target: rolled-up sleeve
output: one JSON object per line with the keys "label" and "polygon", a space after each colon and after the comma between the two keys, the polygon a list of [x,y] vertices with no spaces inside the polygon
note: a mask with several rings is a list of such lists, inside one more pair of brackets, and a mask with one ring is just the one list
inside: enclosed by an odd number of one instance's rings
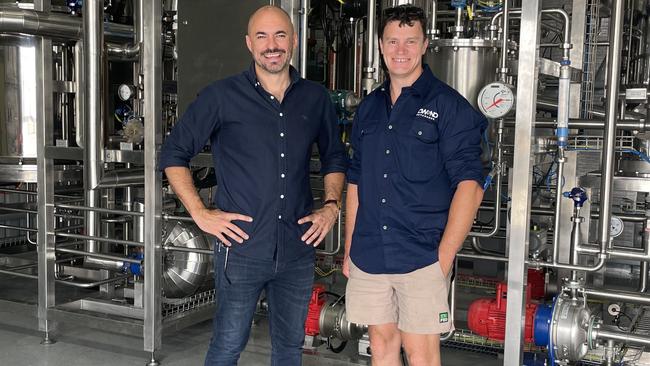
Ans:
{"label": "rolled-up sleeve", "polygon": [[440,150],[443,160],[445,169],[449,177],[452,189],[455,190],[458,184],[463,181],[472,180],[482,185],[484,180],[484,175],[483,168],[480,156],[482,152],[481,141],[481,137],[487,126],[487,120],[477,112],[467,103],[457,102],[454,107],[450,108],[447,114],[450,118],[446,119],[440,140]]}
{"label": "rolled-up sleeve", "polygon": [[159,169],[163,170],[168,167],[176,166],[189,167],[190,160],[200,152],[205,146],[207,142],[219,127],[219,123],[218,112],[219,108],[215,85],[202,90],[196,100],[192,103],[166,139],[161,150]]}
{"label": "rolled-up sleeve", "polygon": [[338,125],[338,120],[334,106],[331,102],[325,90],[323,90],[323,97],[321,102],[322,108],[322,116],[319,134],[318,133],[317,143],[320,157],[321,167],[321,174],[324,175],[331,173],[345,173],[348,167],[348,158],[344,146],[340,137]]}
{"label": "rolled-up sleeve", "polygon": [[350,161],[350,165],[347,172],[346,177],[348,182],[354,184],[358,185],[360,179],[361,171],[361,160],[360,137],[360,129],[359,125],[358,120],[359,113],[357,112],[354,118],[353,123],[351,136],[350,140],[352,151],[352,156]]}

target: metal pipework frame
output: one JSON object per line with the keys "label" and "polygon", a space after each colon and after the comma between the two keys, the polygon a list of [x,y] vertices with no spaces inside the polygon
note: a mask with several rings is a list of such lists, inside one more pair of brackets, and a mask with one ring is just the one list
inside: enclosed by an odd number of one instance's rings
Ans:
{"label": "metal pipework frame", "polygon": [[504,366],[518,366],[523,364],[523,353],[525,301],[526,266],[525,261],[528,256],[532,176],[532,145],[533,125],[536,114],[537,85],[538,83],[536,65],[538,57],[538,47],[540,36],[540,20],[541,0],[528,0],[523,3],[521,20],[522,28],[529,30],[520,34],[519,71],[517,94],[518,107],[516,116],[515,143],[518,153],[514,156],[512,190],[512,200],[511,217],[507,242],[508,258],[508,289],[505,336],[508,340],[504,347]]}
{"label": "metal pipework frame", "polygon": [[375,60],[374,61],[375,45],[376,25],[375,26],[376,14],[376,0],[368,0],[367,15],[366,44],[366,52],[363,72],[361,94],[365,95],[369,94],[375,81],[377,76],[376,73],[377,71],[374,66]]}

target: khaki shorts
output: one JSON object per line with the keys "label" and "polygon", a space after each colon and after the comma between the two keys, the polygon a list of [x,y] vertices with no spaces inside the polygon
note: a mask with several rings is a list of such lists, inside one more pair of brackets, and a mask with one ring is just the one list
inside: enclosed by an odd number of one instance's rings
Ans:
{"label": "khaki shorts", "polygon": [[346,310],[347,320],[358,324],[375,325],[391,323],[397,323],[398,329],[406,333],[421,334],[439,334],[448,332],[454,329],[448,303],[448,297],[451,274],[444,276],[438,262],[428,266],[406,274],[371,274],[364,272],[354,265],[350,259],[350,275],[346,290]]}

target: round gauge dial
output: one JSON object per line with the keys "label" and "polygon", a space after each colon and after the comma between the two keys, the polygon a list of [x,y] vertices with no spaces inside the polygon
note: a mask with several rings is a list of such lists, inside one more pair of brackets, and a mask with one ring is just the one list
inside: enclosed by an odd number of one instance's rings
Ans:
{"label": "round gauge dial", "polygon": [[616,237],[620,235],[623,231],[624,230],[624,226],[623,222],[619,217],[615,216],[611,216],[610,225],[610,236],[612,237]]}
{"label": "round gauge dial", "polygon": [[130,100],[134,93],[134,89],[135,88],[130,85],[125,84],[121,84],[118,88],[118,95],[121,100],[124,101]]}
{"label": "round gauge dial", "polygon": [[509,113],[513,108],[515,104],[515,98],[512,88],[505,84],[500,82],[493,82],[482,88],[478,96],[478,105],[480,110],[486,117],[494,119],[503,117]]}

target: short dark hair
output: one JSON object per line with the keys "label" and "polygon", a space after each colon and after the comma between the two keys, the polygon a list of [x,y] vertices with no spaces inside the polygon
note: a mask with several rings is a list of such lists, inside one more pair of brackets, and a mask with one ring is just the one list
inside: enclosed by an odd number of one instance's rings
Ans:
{"label": "short dark hair", "polygon": [[426,31],[427,21],[426,16],[422,8],[410,5],[400,5],[400,6],[388,8],[383,10],[380,25],[378,29],[378,35],[379,39],[382,39],[385,28],[389,22],[399,21],[399,25],[402,26],[407,25],[411,27],[416,22],[420,22],[424,37],[426,40]]}

